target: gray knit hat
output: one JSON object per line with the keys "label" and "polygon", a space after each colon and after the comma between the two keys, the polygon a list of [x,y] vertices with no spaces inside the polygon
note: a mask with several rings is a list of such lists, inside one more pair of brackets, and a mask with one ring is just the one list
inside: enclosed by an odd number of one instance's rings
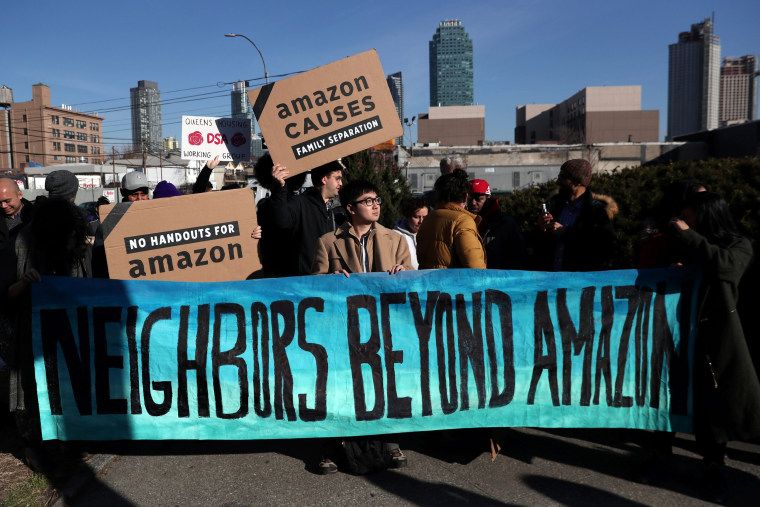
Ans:
{"label": "gray knit hat", "polygon": [[50,197],[56,197],[70,200],[76,196],[79,186],[79,182],[74,174],[67,170],[55,170],[48,174],[45,180],[45,188],[48,192]]}

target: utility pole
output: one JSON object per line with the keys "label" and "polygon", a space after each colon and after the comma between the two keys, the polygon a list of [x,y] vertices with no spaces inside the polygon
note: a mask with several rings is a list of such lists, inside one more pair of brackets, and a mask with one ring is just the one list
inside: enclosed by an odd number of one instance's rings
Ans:
{"label": "utility pole", "polygon": [[115,165],[115,146],[112,146],[112,171],[113,183],[115,189],[116,184]]}

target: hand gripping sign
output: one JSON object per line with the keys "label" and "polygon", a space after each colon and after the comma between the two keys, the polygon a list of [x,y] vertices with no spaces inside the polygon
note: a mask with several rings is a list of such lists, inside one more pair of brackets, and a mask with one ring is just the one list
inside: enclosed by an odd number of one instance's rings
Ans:
{"label": "hand gripping sign", "polygon": [[299,173],[402,135],[402,127],[376,51],[371,50],[247,92],[253,110],[274,161],[287,167],[292,175]]}

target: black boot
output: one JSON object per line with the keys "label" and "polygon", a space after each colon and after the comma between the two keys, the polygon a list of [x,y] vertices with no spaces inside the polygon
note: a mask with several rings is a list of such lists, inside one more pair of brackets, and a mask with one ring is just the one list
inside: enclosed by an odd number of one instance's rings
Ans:
{"label": "black boot", "polygon": [[702,471],[703,483],[707,497],[713,502],[722,504],[726,502],[728,498],[728,485],[725,476],[725,466],[721,464],[712,462],[704,462]]}

